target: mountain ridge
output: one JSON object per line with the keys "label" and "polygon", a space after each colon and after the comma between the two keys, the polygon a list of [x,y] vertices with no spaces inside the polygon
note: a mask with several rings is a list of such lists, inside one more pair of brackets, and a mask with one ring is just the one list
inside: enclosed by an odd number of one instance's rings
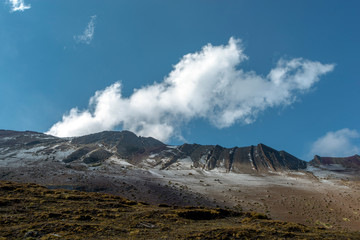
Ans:
{"label": "mountain ridge", "polygon": [[360,171],[360,157],[357,153],[355,155],[347,157],[323,157],[316,155],[315,155],[313,160],[309,162],[314,166],[316,166],[322,168],[330,169],[333,171],[341,172],[348,171]]}
{"label": "mountain ridge", "polygon": [[208,170],[212,170],[219,167],[224,168],[226,172],[237,172],[250,173],[257,172],[261,173],[294,170],[304,170],[310,165],[316,167],[330,168],[340,164],[342,168],[360,170],[360,155],[356,155],[347,157],[322,157],[315,155],[313,160],[308,162],[300,159],[283,150],[279,151],[262,143],[250,146],[226,148],[219,145],[203,145],[195,143],[191,144],[185,143],[181,145],[173,146],[167,145],[154,138],[138,136],[132,132],[126,130],[122,131],[104,131],[77,137],[66,138],[62,138],[33,131],[17,131],[0,129],[0,147],[9,149],[14,148],[28,148],[34,146],[48,146],[56,144],[63,144],[62,148],[69,148],[76,149],[62,160],[65,163],[70,163],[81,159],[86,163],[90,164],[103,161],[113,156],[124,159],[135,165],[153,167],[168,168],[173,164],[190,157],[193,163],[193,167]]}
{"label": "mountain ridge", "polygon": [[[208,170],[212,170],[216,168],[224,168],[226,172],[240,172],[247,173],[292,170],[306,169],[307,163],[284,151],[278,151],[261,143],[255,146],[225,148],[219,145],[209,145],[191,144],[187,143],[177,146],[169,146],[154,138],[150,137],[141,137],[129,131],[105,131],[78,137],[66,138],[60,138],[45,134],[31,131],[19,132],[21,131],[0,130],[0,146],[11,147],[17,146],[18,149],[25,148],[32,146],[44,147],[48,149],[55,144],[60,144],[64,148],[73,149],[73,151],[61,161],[65,163],[70,163],[81,160],[85,163],[91,163],[102,162],[113,156],[126,160],[135,165],[153,167],[160,167],[160,169],[165,169],[182,160],[188,158],[193,162],[192,167]],[[45,150],[37,152],[47,154]]]}

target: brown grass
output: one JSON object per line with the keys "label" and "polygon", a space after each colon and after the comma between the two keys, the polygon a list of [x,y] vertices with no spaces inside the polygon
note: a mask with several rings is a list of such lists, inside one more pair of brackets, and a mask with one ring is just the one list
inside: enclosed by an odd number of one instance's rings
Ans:
{"label": "brown grass", "polygon": [[154,206],[129,200],[118,196],[97,193],[63,190],[51,190],[35,184],[23,184],[0,181],[0,239],[360,239],[360,233],[348,232],[337,232],[323,228],[313,228],[294,223],[270,220],[266,215],[253,212],[239,212],[226,209],[214,208],[161,206]]}

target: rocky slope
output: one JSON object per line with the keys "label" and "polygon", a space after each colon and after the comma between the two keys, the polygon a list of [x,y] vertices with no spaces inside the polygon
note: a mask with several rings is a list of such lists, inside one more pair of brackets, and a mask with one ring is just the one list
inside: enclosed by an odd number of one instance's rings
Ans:
{"label": "rocky slope", "polygon": [[0,181],[0,239],[7,239],[338,239],[360,239],[360,233],[335,231],[322,228],[309,227],[299,224],[268,219],[266,215],[253,212],[245,212],[216,208],[173,207],[163,204],[158,206],[132,201],[113,195],[75,191],[57,190],[51,190],[35,184],[22,184]]}
{"label": "rocky slope", "polygon": [[[214,146],[210,145],[205,146],[196,144],[185,144],[176,148],[177,152],[174,153],[167,162],[163,163],[162,168],[166,168],[182,159],[190,158],[195,168],[199,167],[208,170],[212,170],[216,168],[224,168],[227,172],[244,173],[262,173],[272,171],[297,170],[306,169],[306,162],[298,159],[284,151],[277,151],[263,144],[259,144],[256,146],[242,147],[228,148],[224,148],[218,145]],[[162,159],[165,157],[162,152],[158,158]]]}
{"label": "rocky slope", "polygon": [[51,159],[64,162],[68,164],[81,162],[87,164],[101,163],[108,159],[112,158],[122,159],[135,166],[165,169],[170,168],[177,164],[180,165],[184,162],[191,162],[191,167],[209,170],[220,168],[224,169],[228,172],[245,173],[261,173],[291,170],[302,170],[306,168],[306,162],[298,159],[285,151],[278,151],[263,144],[258,144],[257,146],[226,148],[219,146],[191,144],[184,144],[180,146],[167,146],[163,143],[153,138],[138,137],[134,133],[127,131],[117,132],[107,131],[75,138],[65,139],[58,138],[40,133],[32,132],[21,132],[0,130],[0,160],[7,161],[10,159]]}
{"label": "rocky slope", "polygon": [[[316,162],[307,163],[283,151],[278,151],[261,144],[256,146],[229,148],[208,145],[186,144],[179,146],[168,146],[152,138],[139,137],[129,131],[117,132],[103,132],[75,138],[59,138],[35,132],[21,132],[0,130],[0,180],[42,184],[52,189],[60,188],[81,190],[115,194],[136,201],[144,201],[148,203],[187,206],[227,207],[265,213],[275,219],[334,229],[343,229],[360,230],[360,175],[358,170],[340,172],[331,168],[325,168],[326,164],[316,164]],[[342,164],[343,160],[337,159],[335,164]]]}
{"label": "rocky slope", "polygon": [[340,172],[345,172],[360,171],[360,156],[356,155],[348,157],[321,157],[317,155],[315,155],[313,160],[309,162],[311,165]]}

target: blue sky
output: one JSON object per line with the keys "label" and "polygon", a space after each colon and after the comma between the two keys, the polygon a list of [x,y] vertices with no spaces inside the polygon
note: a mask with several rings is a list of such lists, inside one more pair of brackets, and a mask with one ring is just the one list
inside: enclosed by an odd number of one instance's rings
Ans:
{"label": "blue sky", "polygon": [[[358,57],[360,53],[360,34],[358,30],[360,2],[356,1],[220,1],[198,0],[166,1],[26,0],[2,0],[0,7],[0,129],[31,130],[51,133],[55,135],[79,135],[109,129],[129,129],[141,135],[152,135],[170,144],[179,144],[183,142],[206,144],[218,144],[226,147],[254,145],[261,142],[279,150],[283,149],[300,158],[310,160],[313,154],[340,156],[360,154],[360,124]],[[278,77],[285,70],[285,76]]]}

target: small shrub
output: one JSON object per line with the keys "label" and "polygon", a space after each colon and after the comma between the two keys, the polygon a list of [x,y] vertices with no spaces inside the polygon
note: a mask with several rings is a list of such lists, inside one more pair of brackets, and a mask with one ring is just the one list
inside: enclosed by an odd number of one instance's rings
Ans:
{"label": "small shrub", "polygon": [[238,216],[241,214],[240,213],[229,210],[221,209],[190,209],[188,210],[181,210],[176,212],[179,217],[182,217],[187,219],[198,220],[209,220],[223,218],[233,216]]}
{"label": "small shrub", "polygon": [[253,219],[269,219],[267,215],[260,213],[255,212],[252,212],[245,214],[249,217]]}
{"label": "small shrub", "polygon": [[159,204],[158,206],[160,207],[169,208],[170,206],[166,204]]}

